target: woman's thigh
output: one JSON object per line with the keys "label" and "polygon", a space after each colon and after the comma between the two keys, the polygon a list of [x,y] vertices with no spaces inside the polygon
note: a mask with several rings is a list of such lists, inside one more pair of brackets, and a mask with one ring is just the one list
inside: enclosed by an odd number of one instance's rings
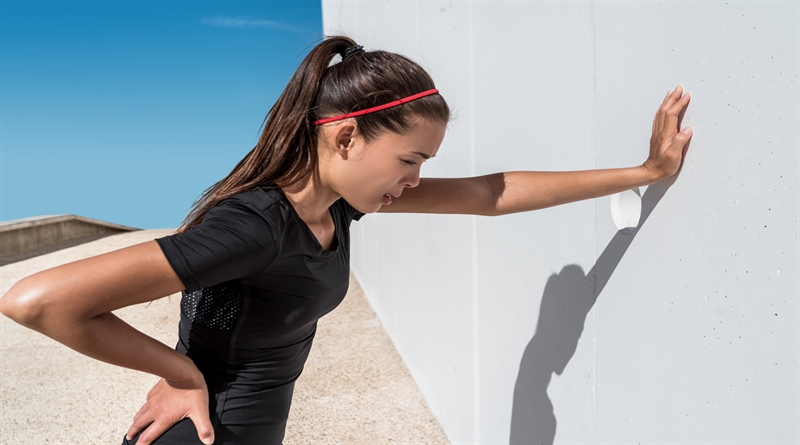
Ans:
{"label": "woman's thigh", "polygon": [[[281,445],[285,432],[285,423],[266,425],[254,427],[233,427],[219,426],[215,428],[215,438],[214,445]],[[203,445],[191,420],[187,418],[180,421],[155,440],[152,445]],[[138,436],[131,440],[123,439],[122,445],[137,445]]]}
{"label": "woman's thigh", "polygon": [[[294,381],[274,388],[257,389],[232,385],[226,392],[222,412],[211,412],[211,418],[215,433],[215,445],[281,445],[283,440],[293,392]],[[154,441],[152,445],[203,445],[191,420],[187,418],[179,421]],[[137,445],[138,436],[132,440],[123,439],[123,445]]]}
{"label": "woman's thigh", "polygon": [[[197,432],[191,419],[187,418],[178,422],[160,436],[152,444],[165,445],[204,445],[198,436]],[[138,441],[138,434],[134,439],[130,440],[123,438],[122,445],[136,445]]]}

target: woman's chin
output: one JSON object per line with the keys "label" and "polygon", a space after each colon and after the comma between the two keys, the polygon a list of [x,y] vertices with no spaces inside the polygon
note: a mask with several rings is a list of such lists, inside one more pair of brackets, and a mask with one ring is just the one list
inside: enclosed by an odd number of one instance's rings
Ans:
{"label": "woman's chin", "polygon": [[360,212],[365,214],[374,213],[380,210],[383,204],[379,203],[369,203],[365,204],[360,202],[353,202],[347,201],[353,208]]}
{"label": "woman's chin", "polygon": [[355,208],[361,212],[366,214],[379,212],[378,211],[385,205],[381,203],[377,203],[370,206],[366,205],[362,205],[354,206],[354,208]]}

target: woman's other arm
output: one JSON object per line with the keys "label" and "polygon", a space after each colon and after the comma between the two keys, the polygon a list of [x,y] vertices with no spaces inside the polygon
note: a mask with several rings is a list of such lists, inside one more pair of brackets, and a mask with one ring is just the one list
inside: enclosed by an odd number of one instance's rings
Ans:
{"label": "woman's other arm", "polygon": [[679,87],[667,94],[654,119],[648,159],[640,166],[627,168],[558,172],[540,172],[528,171],[506,172],[471,178],[422,178],[417,188],[409,188],[389,206],[382,207],[381,212],[398,212],[471,214],[493,216],[539,209],[571,202],[603,196],[660,181],[676,174],[683,160],[686,145],[693,133],[689,126],[679,131],[680,116],[684,113],[690,99],[689,93],[681,96],[683,88]]}
{"label": "woman's other arm", "polygon": [[187,357],[135,329],[110,312],[116,309],[157,299],[184,289],[183,285],[169,264],[157,243],[152,241],[56,267],[30,276],[17,283],[0,300],[0,312],[19,323],[44,334],[87,356],[120,366],[161,376],[169,387],[163,395],[167,402],[160,405],[159,416],[153,416],[150,434],[142,433],[138,444],[147,445],[173,423],[185,417],[191,417],[205,442],[210,444],[213,439],[213,431],[208,416],[208,397],[203,376]]}

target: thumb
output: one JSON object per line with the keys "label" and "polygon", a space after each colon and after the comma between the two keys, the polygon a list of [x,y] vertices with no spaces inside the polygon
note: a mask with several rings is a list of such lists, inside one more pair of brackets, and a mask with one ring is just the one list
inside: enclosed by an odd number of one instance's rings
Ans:
{"label": "thumb", "polygon": [[673,140],[678,142],[679,144],[684,145],[690,138],[693,133],[692,127],[686,127],[683,129],[673,137]]}
{"label": "thumb", "polygon": [[208,415],[203,413],[190,417],[193,423],[200,439],[204,444],[208,445],[212,445],[215,439],[214,434],[214,430]]}

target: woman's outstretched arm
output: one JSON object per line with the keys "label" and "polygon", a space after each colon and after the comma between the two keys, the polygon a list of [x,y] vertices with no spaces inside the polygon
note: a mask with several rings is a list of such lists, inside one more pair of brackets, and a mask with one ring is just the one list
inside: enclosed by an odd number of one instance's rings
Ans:
{"label": "woman's outstretched arm", "polygon": [[150,425],[140,437],[138,444],[147,445],[171,425],[184,417],[192,418],[202,439],[207,443],[213,443],[213,432],[208,415],[208,395],[203,376],[189,358],[135,329],[110,312],[116,309],[157,299],[182,290],[184,286],[169,264],[157,243],[152,241],[56,267],[30,276],[17,283],[0,300],[0,312],[19,323],[44,334],[87,356],[113,364],[157,375],[164,379],[156,412],[136,414],[142,429]]}
{"label": "woman's outstretched arm", "polygon": [[407,189],[388,206],[381,207],[382,212],[471,214],[493,216],[539,209],[571,202],[603,196],[654,183],[670,177],[677,173],[682,163],[686,146],[692,134],[691,126],[679,131],[680,119],[689,103],[690,94],[683,95],[680,85],[666,96],[654,118],[648,158],[641,166],[627,168],[559,172],[542,172],[528,171],[506,172],[471,178],[423,178],[417,187]]}

